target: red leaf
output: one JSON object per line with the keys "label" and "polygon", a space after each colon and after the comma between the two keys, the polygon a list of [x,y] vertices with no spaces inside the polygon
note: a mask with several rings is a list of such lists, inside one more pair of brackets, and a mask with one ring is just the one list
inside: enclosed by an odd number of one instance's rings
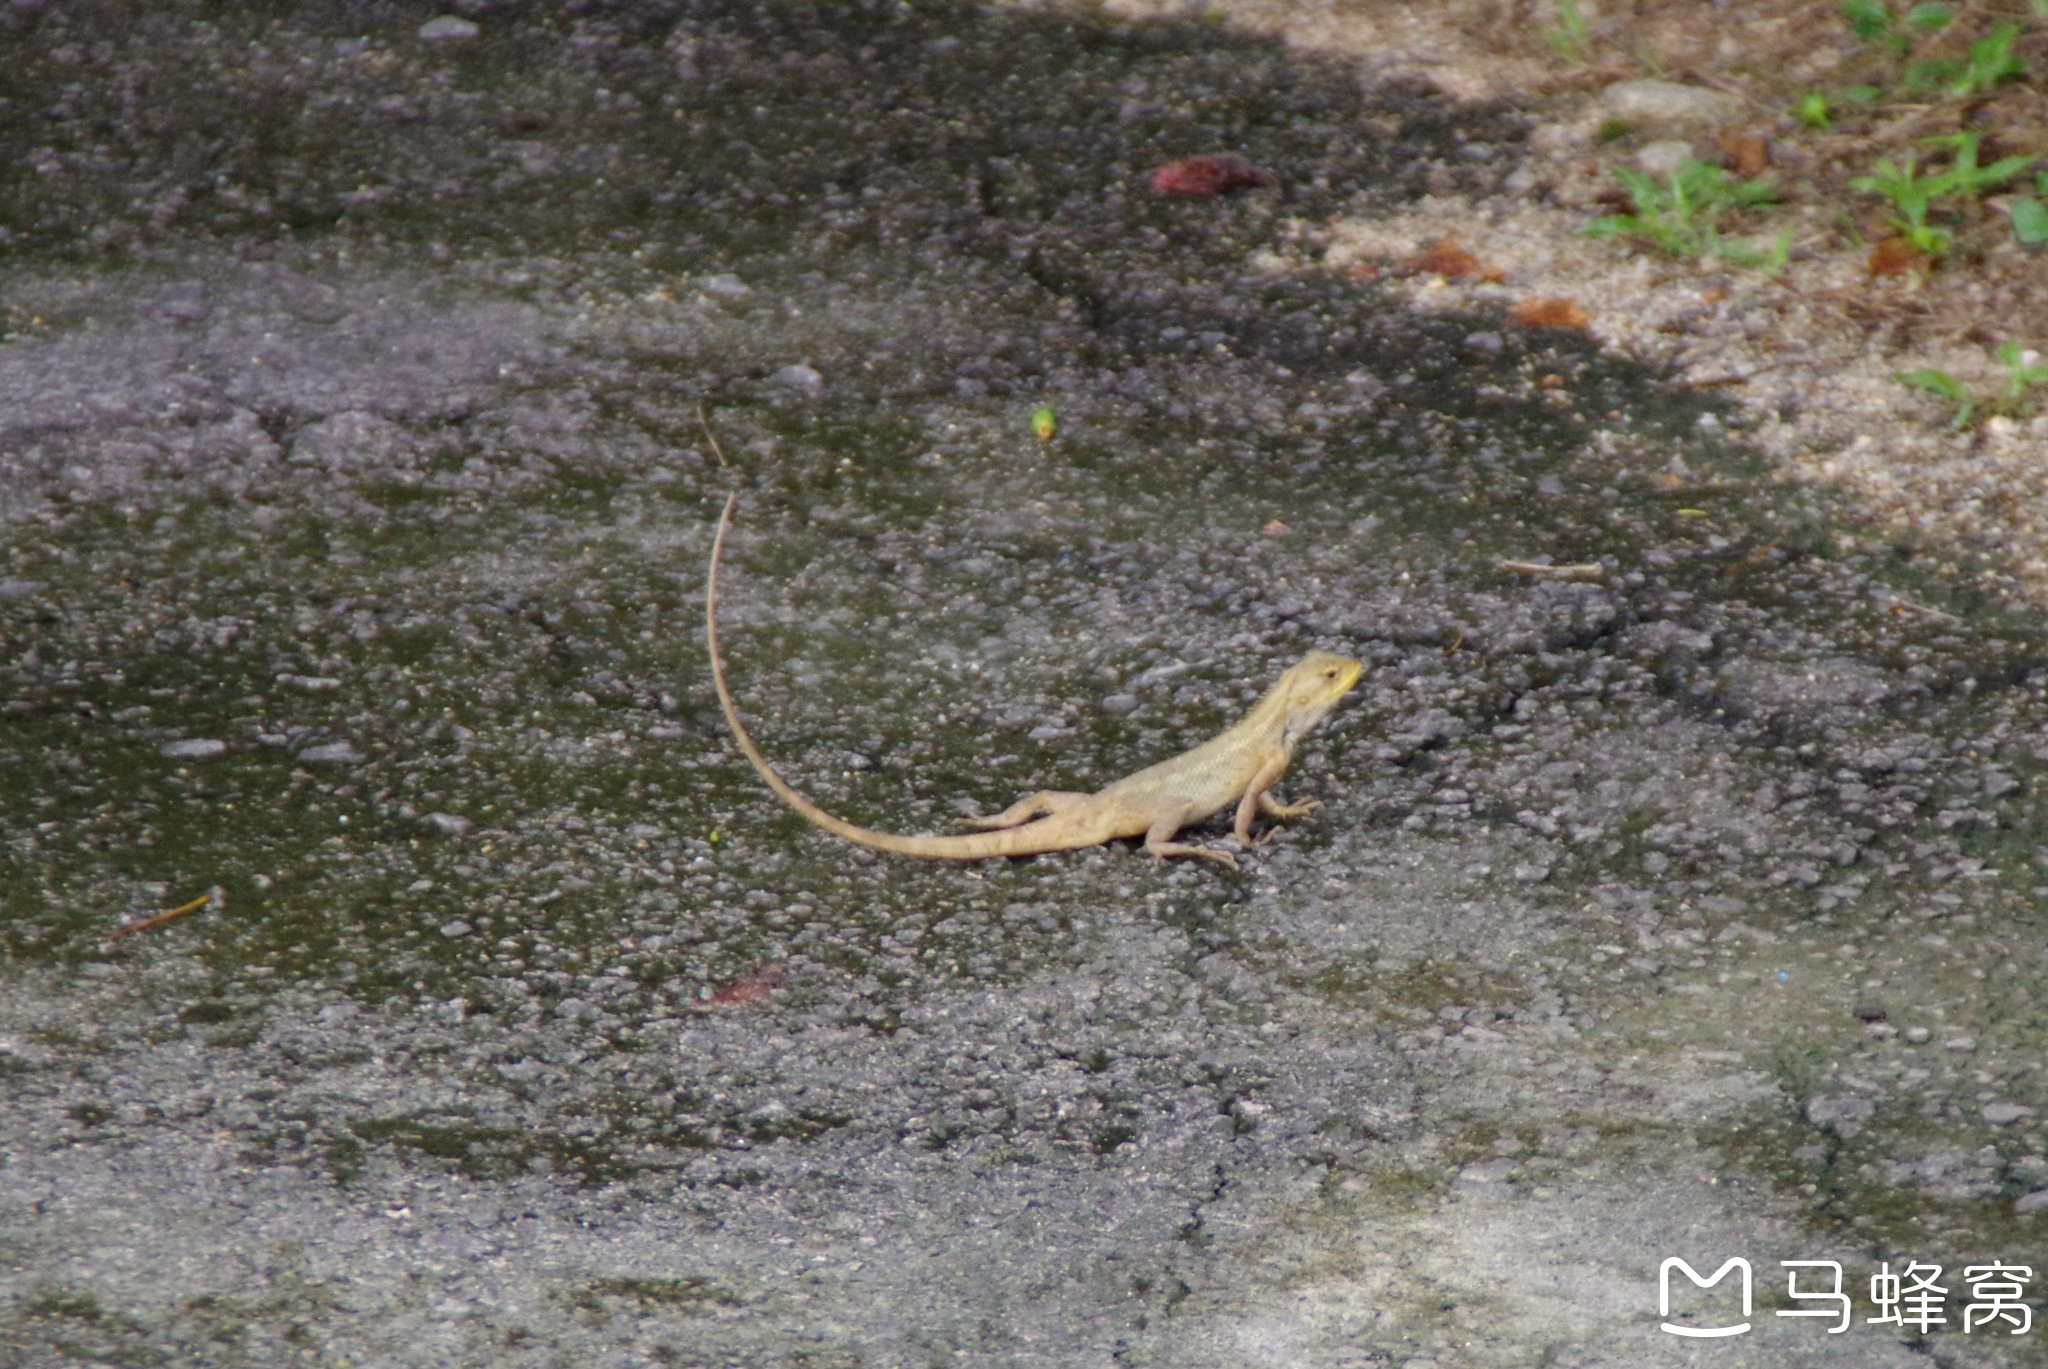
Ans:
{"label": "red leaf", "polygon": [[714,992],[699,1005],[704,1010],[743,1006],[765,1000],[785,982],[787,972],[780,966],[768,966],[751,972]]}
{"label": "red leaf", "polygon": [[1230,154],[1209,154],[1182,158],[1157,168],[1152,175],[1153,190],[1165,195],[1183,198],[1206,198],[1272,184],[1272,179],[1267,173],[1241,158]]}

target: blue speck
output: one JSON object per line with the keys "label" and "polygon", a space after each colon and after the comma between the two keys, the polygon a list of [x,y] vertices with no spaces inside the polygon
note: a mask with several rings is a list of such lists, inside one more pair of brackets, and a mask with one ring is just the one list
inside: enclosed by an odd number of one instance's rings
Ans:
{"label": "blue speck", "polygon": [[1777,976],[1781,982],[1789,981],[1791,977],[1789,972],[1780,970]]}

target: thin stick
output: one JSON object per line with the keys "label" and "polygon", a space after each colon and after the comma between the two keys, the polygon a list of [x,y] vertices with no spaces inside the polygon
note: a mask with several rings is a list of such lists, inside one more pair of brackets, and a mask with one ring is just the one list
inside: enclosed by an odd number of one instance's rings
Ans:
{"label": "thin stick", "polygon": [[703,432],[721,467],[727,469],[731,468],[723,450],[708,421],[708,414],[701,400],[697,406],[697,415]]}
{"label": "thin stick", "polygon": [[1572,581],[1592,581],[1601,579],[1605,573],[1605,567],[1600,563],[1586,563],[1559,565],[1504,559],[1497,562],[1500,569],[1533,577]]}
{"label": "thin stick", "polygon": [[216,884],[206,894],[176,908],[119,926],[107,935],[106,942],[111,943],[135,934],[151,930],[210,906],[217,907],[224,906],[225,898],[224,890]]}

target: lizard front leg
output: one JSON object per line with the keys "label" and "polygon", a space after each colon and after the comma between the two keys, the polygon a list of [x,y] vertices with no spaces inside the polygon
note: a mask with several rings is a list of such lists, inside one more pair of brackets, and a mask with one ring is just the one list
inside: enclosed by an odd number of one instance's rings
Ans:
{"label": "lizard front leg", "polygon": [[1054,815],[1071,809],[1094,795],[1065,791],[1040,791],[1020,801],[998,814],[961,819],[965,824],[983,830],[994,830],[1017,827],[1041,817]]}
{"label": "lizard front leg", "polygon": [[1252,832],[1255,815],[1262,809],[1285,808],[1271,799],[1267,792],[1285,770],[1290,758],[1283,752],[1263,764],[1248,784],[1237,806],[1233,831],[1239,843],[1247,847],[1256,845]]}

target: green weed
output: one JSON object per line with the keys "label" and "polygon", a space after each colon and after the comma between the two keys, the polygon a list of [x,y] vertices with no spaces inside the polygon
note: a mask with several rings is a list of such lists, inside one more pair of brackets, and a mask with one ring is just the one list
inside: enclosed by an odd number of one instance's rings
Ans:
{"label": "green weed", "polygon": [[1949,247],[1949,233],[1926,222],[1936,200],[1957,196],[1976,198],[1985,190],[2019,174],[2032,163],[2032,158],[2015,156],[2002,158],[1988,166],[1978,165],[1979,131],[1925,139],[1929,143],[1954,149],[1954,163],[1945,171],[1920,175],[1914,153],[1908,153],[1902,166],[1880,157],[1870,175],[1851,179],[1851,187],[1890,198],[1896,211],[1893,222],[1914,247],[1932,257],[1940,257]]}
{"label": "green weed", "polygon": [[1853,33],[1866,42],[1886,47],[1903,54],[1911,44],[1910,29],[1925,32],[1939,31],[1953,21],[1953,11],[1947,4],[1931,1],[1913,5],[1901,16],[1894,15],[1884,0],[1844,0],[1842,12]]}
{"label": "green weed", "polygon": [[2020,30],[2016,22],[2006,18],[1994,25],[1990,33],[1972,45],[1963,59],[1934,59],[1916,63],[1907,71],[1906,84],[1909,89],[1937,91],[1952,99],[1963,99],[1988,92],[2001,81],[2021,77],[2026,73],[2025,63],[2010,50]]}
{"label": "green weed", "polygon": [[1789,252],[1790,233],[1781,234],[1772,249],[1764,250],[1747,243],[1721,238],[1717,227],[1726,212],[1767,204],[1778,198],[1776,189],[1764,180],[1738,181],[1728,179],[1719,167],[1689,158],[1663,186],[1635,169],[1617,167],[1613,172],[1629,192],[1635,212],[1604,216],[1581,231],[1593,237],[1631,237],[1644,240],[1671,256],[1716,259],[1773,272],[1782,268]]}
{"label": "green weed", "polygon": [[1974,399],[1957,379],[1948,373],[1937,369],[1923,369],[1896,375],[1898,381],[1927,390],[1956,404],[1956,413],[1949,427],[1950,432],[1959,432],[1967,426],[1974,415],[1976,404]]}
{"label": "green weed", "polygon": [[1995,353],[1998,363],[2007,370],[2007,380],[2001,395],[2001,403],[2007,411],[2017,409],[2023,403],[2027,390],[2035,385],[2048,383],[2048,364],[2041,361],[2039,353],[2013,342],[2000,344]]}
{"label": "green weed", "polygon": [[[1998,345],[1994,351],[1995,364],[2005,372],[2005,383],[1988,405],[1993,413],[2011,415],[2025,411],[2030,390],[2036,386],[2048,385],[2048,362],[2043,362],[2039,353],[2011,341]],[[1948,431],[1957,432],[1969,427],[1979,408],[1979,399],[1950,373],[1934,368],[1897,374],[1898,381],[1929,391],[1957,406]]]}
{"label": "green weed", "polygon": [[1805,127],[1820,131],[1826,131],[1830,128],[1832,111],[1829,99],[1826,93],[1820,90],[1811,90],[1803,94],[1793,110],[1794,114]]}
{"label": "green weed", "polygon": [[1569,62],[1580,62],[1585,60],[1589,51],[1589,29],[1576,0],[1554,0],[1558,23],[1555,27],[1546,31],[1545,36],[1553,49],[1560,57]]}

